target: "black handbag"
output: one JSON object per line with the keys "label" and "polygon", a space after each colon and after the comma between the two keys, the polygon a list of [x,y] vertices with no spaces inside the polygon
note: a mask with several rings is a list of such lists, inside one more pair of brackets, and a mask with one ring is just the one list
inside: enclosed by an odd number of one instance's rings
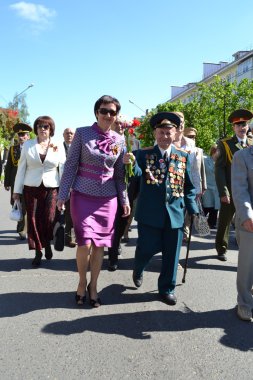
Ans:
{"label": "black handbag", "polygon": [[54,230],[54,249],[57,251],[62,251],[64,250],[65,242],[65,220],[64,211],[62,210],[56,223]]}

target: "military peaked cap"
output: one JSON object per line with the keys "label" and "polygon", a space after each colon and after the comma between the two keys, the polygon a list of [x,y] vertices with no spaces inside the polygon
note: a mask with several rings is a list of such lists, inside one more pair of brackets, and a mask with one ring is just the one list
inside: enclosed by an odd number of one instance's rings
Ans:
{"label": "military peaked cap", "polygon": [[228,121],[233,124],[235,123],[244,122],[242,121],[247,121],[253,118],[253,113],[250,111],[246,109],[238,109],[234,111],[233,111],[228,118]]}
{"label": "military peaked cap", "polygon": [[150,122],[150,124],[153,129],[167,127],[174,127],[178,128],[180,125],[180,118],[175,113],[169,112],[159,112],[151,117]]}
{"label": "military peaked cap", "polygon": [[16,133],[29,133],[33,130],[32,129],[28,124],[20,122],[20,123],[15,124],[13,128],[13,131]]}

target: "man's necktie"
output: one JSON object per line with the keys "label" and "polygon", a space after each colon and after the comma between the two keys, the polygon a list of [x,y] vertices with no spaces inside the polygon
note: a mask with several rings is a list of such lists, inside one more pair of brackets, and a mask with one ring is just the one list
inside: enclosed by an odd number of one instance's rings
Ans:
{"label": "man's necktie", "polygon": [[165,151],[163,157],[164,160],[167,164],[168,159],[168,155],[167,151]]}

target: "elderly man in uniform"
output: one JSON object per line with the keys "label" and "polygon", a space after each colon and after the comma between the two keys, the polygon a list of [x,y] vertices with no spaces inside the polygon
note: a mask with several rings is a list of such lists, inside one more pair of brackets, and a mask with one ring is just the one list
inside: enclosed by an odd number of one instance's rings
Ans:
{"label": "elderly man in uniform", "polygon": [[241,150],[235,153],[232,162],[231,176],[232,180],[232,191],[233,199],[236,211],[236,232],[239,249],[237,279],[237,290],[238,294],[237,299],[238,304],[237,313],[239,318],[246,321],[252,321],[253,297],[252,293],[253,283],[253,169],[253,145],[248,148]]}
{"label": "elderly man in uniform", "polygon": [[[6,165],[5,166],[4,188],[8,191],[11,189],[11,197],[10,201],[13,206],[14,201],[12,197],[15,180],[16,175],[17,171],[18,163],[21,153],[22,147],[25,141],[30,140],[30,133],[32,129],[28,124],[24,123],[18,123],[13,127],[13,131],[17,134],[18,140],[18,144],[10,147]],[[17,231],[21,240],[26,240],[25,221],[25,206],[21,196],[21,201],[23,213],[23,219],[17,223]]]}
{"label": "elderly man in uniform", "polygon": [[234,136],[223,139],[218,142],[218,153],[215,165],[215,175],[216,181],[221,203],[218,225],[215,244],[219,260],[226,261],[227,259],[226,253],[228,248],[229,232],[232,219],[235,212],[234,204],[231,192],[231,164],[234,153],[248,146],[253,144],[253,140],[247,137],[247,132],[249,128],[249,121],[253,116],[251,111],[244,109],[238,109],[231,113],[228,120],[233,125]]}
{"label": "elderly man in uniform", "polygon": [[143,279],[143,271],[153,255],[162,252],[162,263],[160,275],[158,281],[159,298],[168,305],[175,305],[177,301],[174,291],[175,289],[179,255],[183,236],[184,212],[185,206],[190,215],[197,214],[198,210],[195,200],[196,195],[195,190],[190,178],[190,170],[189,155],[185,152],[176,148],[172,144],[175,138],[176,131],[180,124],[180,118],[175,113],[169,112],[161,112],[151,117],[150,124],[154,131],[154,136],[157,142],[156,146],[143,150],[138,150],[136,154],[135,169],[136,174],[141,175],[141,184],[135,217],[138,223],[138,239],[135,254],[135,258],[133,276],[133,280],[136,287],[141,287]]}
{"label": "elderly man in uniform", "polygon": [[[73,229],[73,224],[71,215],[70,210],[70,200],[68,200],[65,204],[65,224],[66,222],[65,229],[65,246],[72,248],[76,247],[76,244]],[[65,151],[66,157],[67,157],[75,132],[74,130],[70,128],[66,128],[63,133],[63,136],[64,140],[63,144]]]}

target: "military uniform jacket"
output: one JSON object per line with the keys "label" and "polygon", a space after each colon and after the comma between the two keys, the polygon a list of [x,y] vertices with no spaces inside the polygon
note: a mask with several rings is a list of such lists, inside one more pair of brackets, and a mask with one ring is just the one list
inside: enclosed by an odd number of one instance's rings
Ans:
{"label": "military uniform jacket", "polygon": [[199,212],[195,200],[197,194],[190,178],[190,165],[188,157],[188,153],[171,146],[171,153],[167,163],[162,156],[159,148],[157,145],[152,148],[147,150],[138,150],[136,154],[136,160],[135,171],[136,175],[141,175],[141,182],[135,217],[138,222],[158,228],[164,228],[166,218],[168,214],[171,224],[171,228],[182,228],[184,221],[184,212],[186,207],[189,214],[194,214]]}
{"label": "military uniform jacket", "polygon": [[11,146],[9,152],[6,165],[5,168],[4,187],[9,187],[13,190],[16,174],[17,173],[18,161],[19,161],[21,152],[20,146],[19,144],[17,145]]}
{"label": "military uniform jacket", "polygon": [[[234,153],[241,149],[243,149],[240,143],[235,135],[232,137],[223,139],[218,142],[218,150],[219,154],[217,159],[215,163],[215,177],[219,194],[220,197],[227,196],[231,196],[231,164]],[[247,139],[247,145],[253,145],[253,140],[248,138]]]}

